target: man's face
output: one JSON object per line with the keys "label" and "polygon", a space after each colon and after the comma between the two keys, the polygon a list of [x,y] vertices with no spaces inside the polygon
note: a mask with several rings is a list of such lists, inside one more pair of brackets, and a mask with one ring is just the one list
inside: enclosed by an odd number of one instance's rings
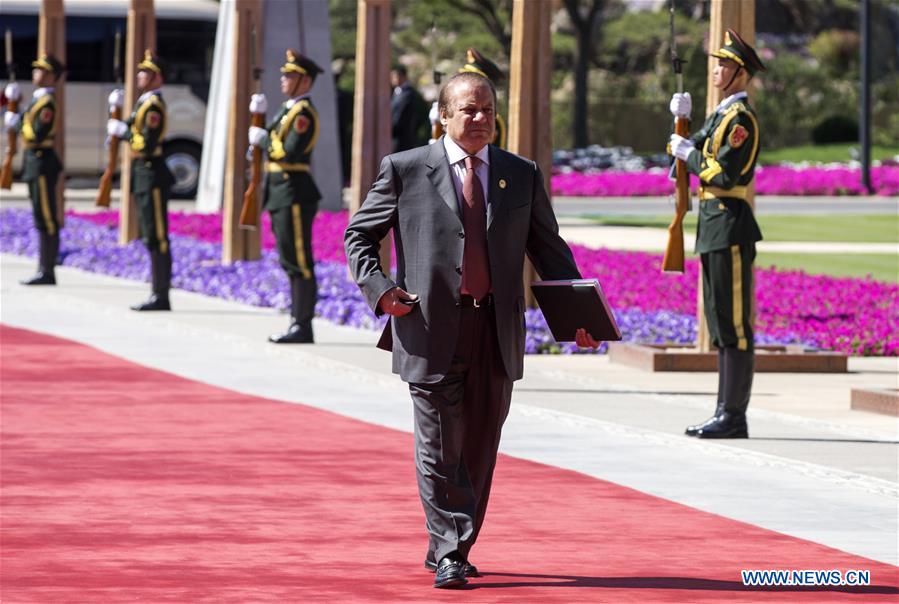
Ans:
{"label": "man's face", "polygon": [[391,70],[390,74],[390,78],[391,86],[395,87],[400,86],[406,81],[406,77],[399,72],[395,70]]}
{"label": "man's face", "polygon": [[290,97],[299,96],[307,93],[311,89],[312,79],[307,75],[302,75],[295,72],[290,72],[281,74],[280,81],[280,89],[283,95]]}
{"label": "man's face", "polygon": [[495,102],[493,94],[488,84],[461,80],[453,83],[449,93],[448,106],[441,116],[441,121],[445,131],[457,144],[470,154],[475,154],[495,138]]}
{"label": "man's face", "polygon": [[32,82],[34,86],[38,88],[45,87],[49,87],[54,85],[55,79],[51,72],[40,68],[33,68],[32,73]]}
{"label": "man's face", "polygon": [[137,71],[136,78],[137,89],[145,91],[151,89],[156,73],[149,70],[144,69]]}
{"label": "man's face", "polygon": [[739,65],[733,60],[723,58],[719,58],[717,64],[713,70],[713,87],[722,89],[726,86],[730,85],[732,89],[736,85],[745,84],[745,71],[741,70],[740,74],[734,79],[735,72],[739,69]]}

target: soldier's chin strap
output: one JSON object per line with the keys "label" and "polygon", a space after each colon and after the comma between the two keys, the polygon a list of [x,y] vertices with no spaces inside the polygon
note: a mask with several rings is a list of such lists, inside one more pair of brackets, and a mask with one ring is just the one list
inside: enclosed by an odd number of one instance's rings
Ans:
{"label": "soldier's chin strap", "polygon": [[290,93],[287,98],[294,98],[297,96],[295,93],[301,82],[303,77],[305,77],[306,76],[299,75],[296,79],[295,83],[291,88]]}
{"label": "soldier's chin strap", "polygon": [[730,80],[724,88],[723,90],[729,90],[737,76],[739,75],[741,70],[745,68],[742,66],[738,64],[737,68],[732,76]]}

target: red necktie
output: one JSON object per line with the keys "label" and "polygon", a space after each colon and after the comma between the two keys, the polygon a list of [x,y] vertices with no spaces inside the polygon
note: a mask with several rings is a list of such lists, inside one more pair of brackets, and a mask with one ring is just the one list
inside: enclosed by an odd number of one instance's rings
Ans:
{"label": "red necktie", "polygon": [[476,300],[481,301],[490,290],[490,277],[487,242],[487,227],[485,198],[481,182],[476,173],[476,167],[481,163],[477,157],[469,156],[465,158],[466,175],[463,184],[463,198],[462,211],[465,234],[463,259],[461,293],[470,295]]}

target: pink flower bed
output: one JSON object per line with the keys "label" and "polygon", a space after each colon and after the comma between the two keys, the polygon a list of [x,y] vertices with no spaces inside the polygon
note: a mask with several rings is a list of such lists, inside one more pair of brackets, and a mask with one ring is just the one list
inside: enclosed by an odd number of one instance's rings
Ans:
{"label": "pink flower bed", "polygon": [[[347,212],[338,213],[320,212],[313,224],[313,237],[315,244],[315,255],[317,260],[345,262],[343,243],[343,235],[347,222]],[[222,217],[220,213],[212,214],[191,213],[172,210],[169,214],[169,230],[171,234],[188,236],[201,241],[218,242],[222,241]],[[94,213],[71,213],[83,219],[102,225],[113,226],[118,224],[118,211],[108,210]],[[261,217],[259,229],[262,237],[262,248],[267,249],[275,249],[275,240],[269,214],[265,211]]]}
{"label": "pink flower bed", "polygon": [[[899,356],[899,285],[870,279],[840,278],[766,268],[756,270],[757,333],[780,341],[813,342],[819,347],[859,355]],[[584,275],[599,278],[611,304],[617,309],[634,309],[648,312],[661,311],[691,316],[696,315],[698,260],[687,259],[685,275],[664,275],[659,272],[660,254],[594,249],[572,244],[575,258]],[[314,223],[313,234],[317,260],[344,263],[343,235],[347,222],[347,212],[321,212]],[[170,212],[170,229],[173,234],[187,236],[204,241],[217,242],[221,240],[221,215]],[[107,212],[77,215],[98,224],[117,225],[117,212]],[[267,213],[262,222],[263,245],[267,250],[275,247]]]}
{"label": "pink flower bed", "polygon": [[[762,195],[866,195],[861,183],[860,170],[853,168],[810,167],[801,169],[789,167],[767,166],[756,171],[756,193]],[[624,197],[631,196],[668,196],[672,191],[672,183],[666,172],[608,172],[586,173],[573,172],[552,175],[552,190],[554,195],[567,196]],[[887,165],[873,168],[871,172],[872,183],[876,194],[887,196],[899,195],[899,166]],[[698,181],[695,176],[691,176],[691,185],[695,193],[698,187]]]}
{"label": "pink flower bed", "polygon": [[[899,356],[899,285],[870,279],[844,278],[808,274],[802,271],[757,267],[755,288],[757,307],[756,332],[783,341],[815,342],[819,347],[859,355]],[[646,311],[666,310],[695,316],[696,310],[699,260],[687,259],[685,275],[660,274],[659,269],[661,258],[659,254],[592,249],[572,244],[576,260],[584,275],[599,278],[611,304],[619,308],[634,308]]]}

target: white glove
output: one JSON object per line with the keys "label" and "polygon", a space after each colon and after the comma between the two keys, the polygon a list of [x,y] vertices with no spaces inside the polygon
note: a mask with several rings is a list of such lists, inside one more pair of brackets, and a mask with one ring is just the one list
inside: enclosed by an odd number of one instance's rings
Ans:
{"label": "white glove", "polygon": [[251,126],[248,131],[248,137],[249,141],[252,146],[261,146],[262,142],[263,142],[267,135],[267,131],[263,128],[254,126]]}
{"label": "white glove", "polygon": [[429,119],[432,125],[432,126],[438,123],[440,118],[439,114],[438,103],[437,101],[434,101],[430,110],[429,115]]}
{"label": "white glove", "polygon": [[115,137],[120,139],[125,138],[128,130],[128,125],[121,120],[109,119],[107,123],[107,135],[111,137]]}
{"label": "white glove", "polygon": [[252,94],[249,106],[249,112],[255,114],[265,114],[267,111],[267,99],[265,94],[260,93],[258,94]]}
{"label": "white glove", "polygon": [[10,111],[6,111],[4,115],[4,126],[7,128],[15,128],[19,123],[21,119],[19,114],[15,112]]}
{"label": "white glove", "polygon": [[9,82],[6,86],[4,90],[4,94],[8,100],[13,101],[19,101],[21,98],[21,91],[18,83],[14,82]]}
{"label": "white glove", "polygon": [[692,100],[689,92],[683,93],[675,93],[672,97],[669,106],[670,112],[676,117],[690,118],[692,110]]}
{"label": "white glove", "polygon": [[114,108],[120,108],[124,106],[125,93],[123,89],[115,89],[110,92],[108,99],[108,103],[110,111]]}
{"label": "white glove", "polygon": [[691,152],[694,150],[694,145],[692,141],[676,134],[672,134],[669,141],[669,145],[671,150],[671,154],[677,158],[686,161]]}

